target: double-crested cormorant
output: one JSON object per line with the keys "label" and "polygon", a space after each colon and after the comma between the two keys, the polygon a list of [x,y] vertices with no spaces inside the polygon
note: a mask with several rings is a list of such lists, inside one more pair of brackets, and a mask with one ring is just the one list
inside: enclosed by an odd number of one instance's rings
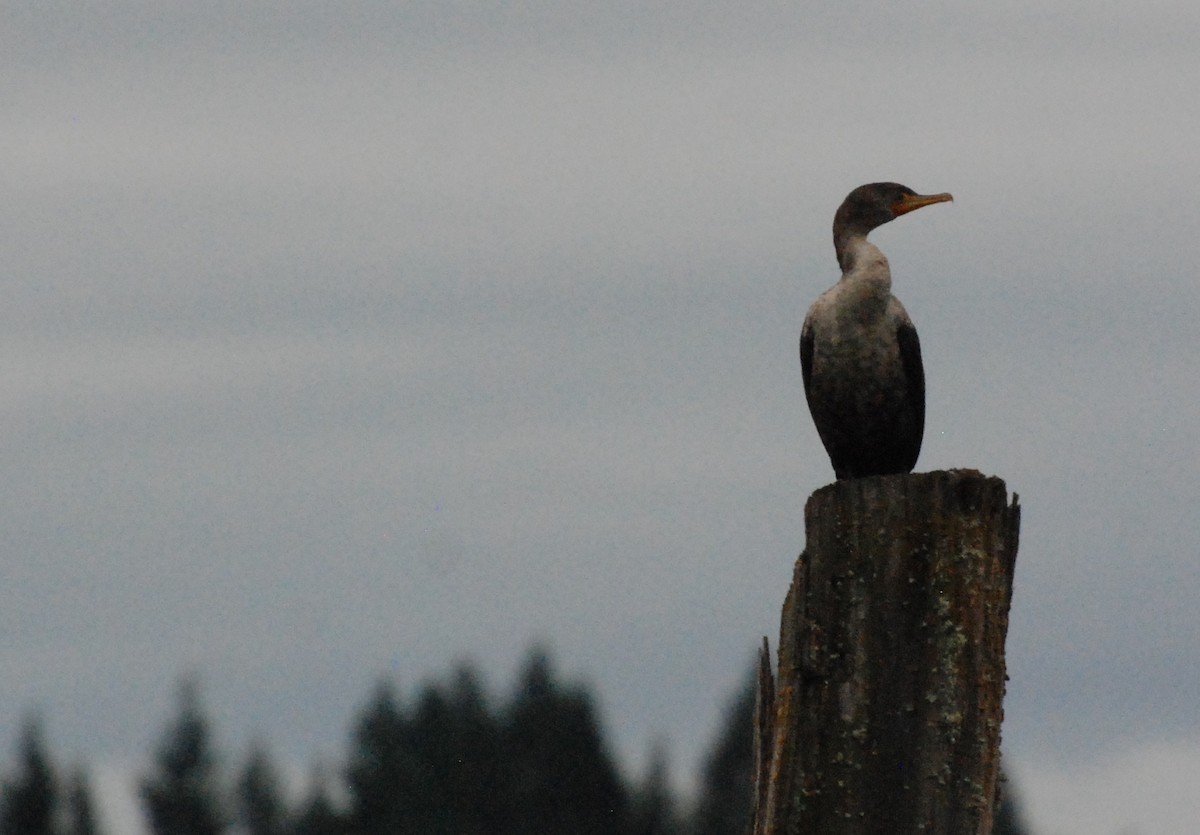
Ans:
{"label": "double-crested cormorant", "polygon": [[802,328],[800,351],[804,385],[810,411],[838,479],[912,471],[919,454],[924,428],[924,378],[917,333],[903,306],[892,294],[888,260],[867,238],[868,232],[898,216],[930,204],[952,200],[951,194],[920,195],[898,183],[875,183],[854,188],[836,212],[833,227],[834,246],[843,277],[812,304]]}

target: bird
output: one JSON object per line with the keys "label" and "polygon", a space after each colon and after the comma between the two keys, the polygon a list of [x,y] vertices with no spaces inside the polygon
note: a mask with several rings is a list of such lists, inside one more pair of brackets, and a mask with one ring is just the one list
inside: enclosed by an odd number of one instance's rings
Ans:
{"label": "bird", "polygon": [[800,353],[803,382],[809,410],[838,480],[911,472],[917,463],[923,437],[925,412],[925,382],[918,335],[905,308],[893,294],[888,259],[866,236],[874,229],[920,207],[953,200],[949,193],[922,195],[899,183],[884,182],[863,185],[850,192],[834,215],[833,232],[835,251],[842,275],[838,282],[819,296],[807,313],[801,330]]}

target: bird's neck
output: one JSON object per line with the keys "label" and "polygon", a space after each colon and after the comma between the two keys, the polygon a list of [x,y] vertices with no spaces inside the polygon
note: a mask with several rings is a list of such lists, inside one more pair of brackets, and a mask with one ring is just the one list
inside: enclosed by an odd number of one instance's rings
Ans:
{"label": "bird's neck", "polygon": [[843,271],[842,281],[861,281],[879,286],[880,291],[889,291],[891,286],[890,270],[887,259],[879,249],[867,240],[865,235],[857,234],[835,239],[835,247],[840,265]]}

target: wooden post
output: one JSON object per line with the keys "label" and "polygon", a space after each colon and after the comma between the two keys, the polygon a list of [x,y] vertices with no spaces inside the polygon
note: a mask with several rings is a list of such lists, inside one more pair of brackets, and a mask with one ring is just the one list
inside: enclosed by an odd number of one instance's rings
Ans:
{"label": "wooden post", "polygon": [[777,677],[772,677],[769,653],[764,639],[755,722],[755,789],[751,835],[917,835],[990,835],[997,787],[1002,700],[1006,681],[1004,647],[1019,529],[1017,496],[1008,504],[1005,482],[967,469],[838,481],[813,493],[805,507],[807,546],[797,561],[782,616]]}

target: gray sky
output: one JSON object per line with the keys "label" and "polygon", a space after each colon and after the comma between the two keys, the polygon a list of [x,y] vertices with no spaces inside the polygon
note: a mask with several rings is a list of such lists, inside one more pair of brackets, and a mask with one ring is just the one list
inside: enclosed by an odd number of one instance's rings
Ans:
{"label": "gray sky", "polygon": [[[852,187],[881,178],[957,198],[877,230],[900,296],[920,330],[930,394],[921,470],[971,466],[1005,478],[1025,507],[1009,644],[1006,747],[1015,772],[1092,812],[1120,769],[1199,770],[1200,520],[1192,506],[1200,474],[1199,258],[1200,8],[1185,2],[883,4],[404,3],[7,6],[1,13],[0,415],[2,578],[0,585],[0,728],[40,706],[56,753],[96,759],[143,756],[170,715],[177,676],[196,671],[231,759],[255,732],[289,758],[341,757],[350,718],[381,674],[409,688],[470,658],[500,693],[533,642],[549,645],[565,674],[593,683],[621,754],[635,765],[659,738],[684,777],[703,753],[761,635],[772,636],[802,534],[804,498],[833,477],[804,405],[795,343],[806,306],[838,276],[829,231],[833,210]],[[1099,824],[1193,833],[1195,800],[1132,797]],[[1087,831],[1042,788],[1028,786],[1047,835]],[[1189,801],[1178,828],[1135,810]]]}

